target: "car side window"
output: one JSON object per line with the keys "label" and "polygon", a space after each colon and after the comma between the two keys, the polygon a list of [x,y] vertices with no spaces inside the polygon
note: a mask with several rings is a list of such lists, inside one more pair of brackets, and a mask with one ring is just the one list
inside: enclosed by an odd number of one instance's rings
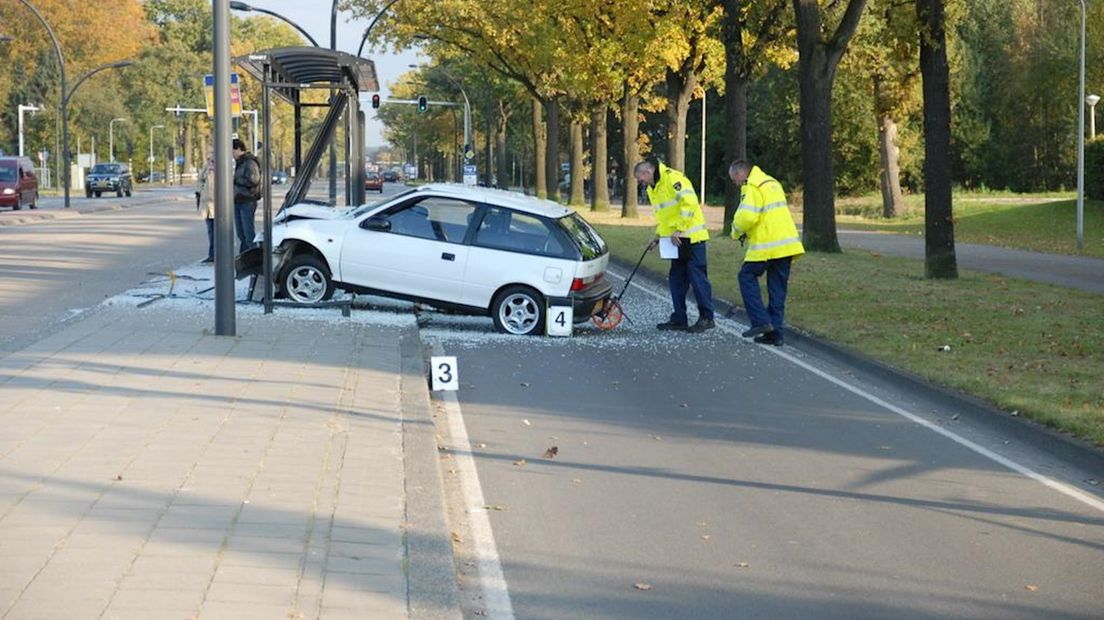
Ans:
{"label": "car side window", "polygon": [[475,243],[479,246],[559,257],[564,257],[567,253],[560,238],[553,232],[545,221],[535,216],[499,207],[492,207],[487,210],[476,234]]}
{"label": "car side window", "polygon": [[437,197],[428,197],[412,205],[407,206],[385,216],[391,222],[391,233],[451,243],[463,243],[471,220],[476,212],[476,205],[459,200]]}

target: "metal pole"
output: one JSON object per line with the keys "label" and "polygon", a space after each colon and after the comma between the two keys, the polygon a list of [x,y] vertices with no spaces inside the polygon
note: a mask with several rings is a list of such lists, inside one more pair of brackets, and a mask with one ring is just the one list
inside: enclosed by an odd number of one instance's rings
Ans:
{"label": "metal pole", "polygon": [[1083,251],[1084,221],[1084,148],[1085,138],[1084,134],[1085,82],[1086,21],[1087,17],[1086,0],[1080,0],[1081,7],[1080,60],[1078,110],[1079,110],[1077,136],[1077,190],[1076,213],[1076,246],[1078,251]]}
{"label": "metal pole", "polygon": [[215,177],[215,334],[223,336],[236,336],[234,260],[234,240],[231,165],[231,127],[232,123],[230,101],[230,25],[229,0],[213,0],[214,121]]}
{"label": "metal pole", "polygon": [[1095,140],[1096,136],[1095,117],[1095,103],[1090,106],[1090,140]]}
{"label": "metal pole", "polygon": [[[264,84],[262,88],[262,112],[264,116],[264,133],[262,153],[263,174],[264,178],[263,207],[264,228],[263,243],[264,299],[264,313],[270,315],[273,311],[274,285],[273,281],[272,246],[272,230],[273,224],[271,184],[271,105],[270,98],[271,66],[266,62],[263,67],[264,75]],[[256,127],[257,117],[255,111],[254,122],[254,139],[256,142]]]}
{"label": "metal pole", "polygon": [[702,98],[701,144],[700,169],[700,182],[699,189],[701,200],[701,205],[705,207],[706,201],[705,174],[706,152],[706,120],[707,116],[706,93],[703,88]]}
{"label": "metal pole", "polygon": [[150,135],[149,148],[150,152],[149,157],[149,169],[150,173],[149,182],[153,183],[153,168],[155,159],[154,155],[154,151],[153,130],[157,128],[165,128],[165,125],[154,125],[150,127]]}
{"label": "metal pole", "polygon": [[58,59],[61,85],[59,109],[62,125],[62,160],[64,168],[62,175],[64,186],[64,208],[70,208],[70,175],[67,117],[67,108],[68,90],[64,58],[53,30],[38,10],[27,0],[20,1],[32,11],[45,28],[50,38]]}
{"label": "metal pole", "polygon": [[[336,206],[337,202],[337,148],[336,141],[337,135],[335,127],[334,134],[330,142],[329,154],[330,158],[329,167],[329,202]],[[336,50],[337,34],[336,30],[337,24],[337,18],[338,0],[333,0],[331,12],[330,50]],[[334,91],[330,90],[330,105],[333,106],[334,96]]]}

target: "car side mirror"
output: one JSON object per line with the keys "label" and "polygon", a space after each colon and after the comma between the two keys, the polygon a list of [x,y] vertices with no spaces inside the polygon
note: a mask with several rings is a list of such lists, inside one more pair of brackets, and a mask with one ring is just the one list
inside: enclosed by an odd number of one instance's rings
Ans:
{"label": "car side mirror", "polygon": [[391,223],[387,218],[380,216],[371,216],[362,223],[361,227],[367,230],[382,232],[389,232],[391,229]]}

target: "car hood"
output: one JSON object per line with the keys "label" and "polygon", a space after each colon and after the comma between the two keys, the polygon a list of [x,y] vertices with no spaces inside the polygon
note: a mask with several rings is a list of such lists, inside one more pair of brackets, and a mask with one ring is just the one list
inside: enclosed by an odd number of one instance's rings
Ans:
{"label": "car hood", "polygon": [[280,211],[274,219],[275,223],[297,219],[307,219],[326,220],[339,219],[343,217],[351,211],[351,207],[334,207],[326,205],[304,204],[297,204]]}

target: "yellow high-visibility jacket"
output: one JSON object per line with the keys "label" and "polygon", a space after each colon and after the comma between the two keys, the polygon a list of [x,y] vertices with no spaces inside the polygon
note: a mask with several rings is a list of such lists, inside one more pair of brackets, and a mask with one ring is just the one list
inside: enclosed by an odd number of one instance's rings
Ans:
{"label": "yellow high-visibility jacket", "polygon": [[736,240],[741,234],[748,234],[748,245],[744,261],[759,262],[791,256],[797,257],[805,252],[788,206],[783,188],[777,180],[765,174],[758,166],[754,166],[741,190],[741,202],[734,216],[731,237]]}
{"label": "yellow high-visibility jacket", "polygon": [[656,221],[656,234],[661,237],[668,237],[676,233],[694,243],[708,240],[709,236],[704,216],[692,185],[684,174],[659,163],[656,172],[655,184],[646,189],[650,204],[654,206],[654,213]]}

